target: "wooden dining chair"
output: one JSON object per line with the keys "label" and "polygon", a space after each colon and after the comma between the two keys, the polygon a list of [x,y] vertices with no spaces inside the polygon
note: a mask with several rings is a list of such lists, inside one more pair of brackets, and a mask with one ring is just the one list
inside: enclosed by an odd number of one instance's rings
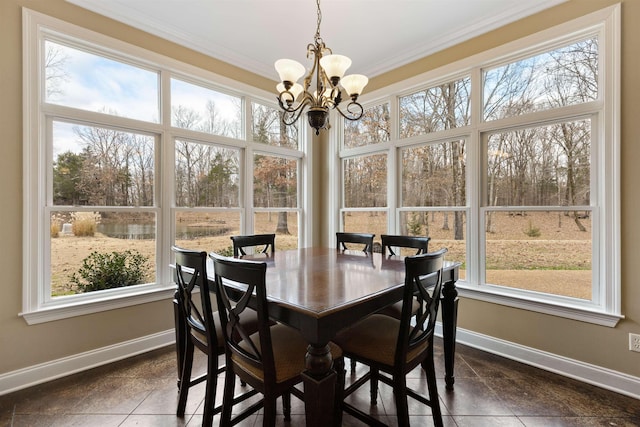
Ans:
{"label": "wooden dining chair", "polygon": [[382,252],[383,256],[388,255],[393,256],[397,255],[392,248],[407,248],[416,249],[416,252],[412,255],[416,255],[428,252],[428,245],[431,237],[423,236],[388,235],[381,235]]}
{"label": "wooden dining chair", "polygon": [[[175,278],[177,285],[176,298],[177,302],[176,319],[176,341],[179,365],[179,394],[177,410],[177,416],[184,416],[189,389],[195,385],[206,381],[204,407],[203,426],[211,426],[215,414],[221,411],[221,406],[215,408],[215,400],[218,374],[224,372],[224,366],[218,365],[218,356],[224,354],[224,343],[218,312],[213,310],[207,273],[207,253],[189,250],[175,246],[171,246],[175,256]],[[205,373],[192,379],[194,352],[196,348],[203,352],[207,357],[207,368]],[[244,319],[251,328],[256,329],[257,317],[248,312]],[[251,390],[235,398],[236,402],[243,401],[258,392]]]}
{"label": "wooden dining chair", "polygon": [[[232,426],[239,422],[262,407],[264,411],[263,426],[274,426],[276,415],[276,399],[282,395],[285,420],[290,419],[290,394],[303,398],[302,392],[294,386],[302,381],[302,373],[305,369],[305,359],[308,343],[296,329],[279,323],[274,323],[269,320],[266,286],[266,263],[223,257],[212,252],[209,257],[213,258],[218,305],[225,343],[226,370],[221,425]],[[263,399],[246,408],[232,419],[232,400],[236,375],[264,395]],[[341,414],[342,391],[344,387],[344,362],[341,349],[331,342],[331,353],[334,358],[333,362],[338,375],[336,395],[336,416]],[[242,317],[253,300],[258,316],[258,331],[252,334],[247,330]],[[230,295],[239,293],[239,298],[232,300]]]}
{"label": "wooden dining chair", "polygon": [[348,250],[347,243],[358,244],[363,244],[364,246],[362,249],[363,252],[372,252],[373,248],[373,241],[375,234],[363,233],[340,232],[336,232],[336,248],[339,250]]}
{"label": "wooden dining chair", "polygon": [[[386,235],[381,235],[382,249],[382,256],[397,256],[393,249],[394,247],[400,249],[405,248],[416,249],[414,256],[428,252],[428,245],[431,237],[423,236]],[[381,314],[385,314],[399,319],[401,315],[402,305],[402,301],[387,307],[380,311]],[[418,301],[414,301],[412,313],[417,314],[421,306]]]}
{"label": "wooden dining chair", "polygon": [[[348,396],[365,383],[370,382],[371,405],[377,405],[378,381],[382,381],[392,386],[396,406],[397,422],[400,427],[409,426],[408,400],[409,396],[430,407],[435,427],[441,427],[443,423],[439,402],[433,356],[433,341],[436,318],[439,306],[444,256],[447,250],[443,249],[436,252],[412,256],[405,258],[405,275],[402,317],[398,319],[376,313],[338,334],[334,341],[343,349],[344,355],[370,367],[369,372],[352,383],[345,391],[344,396]],[[406,382],[406,375],[419,365],[426,371],[428,398],[408,388]],[[370,425],[384,425],[363,411],[345,402],[342,406],[346,412]],[[423,307],[422,313],[412,326],[412,307],[416,290],[420,294]]]}
{"label": "wooden dining chair", "polygon": [[259,234],[255,235],[246,235],[230,236],[233,243],[233,253],[235,258],[241,255],[246,255],[246,251],[244,249],[248,247],[258,247],[263,246],[262,249],[258,248],[255,253],[273,254],[275,251],[275,234]]}
{"label": "wooden dining chair", "polygon": [[[340,232],[336,232],[336,248],[339,250],[350,250],[346,243],[365,245],[361,248],[363,252],[373,252],[374,244],[373,240],[376,234],[364,233]],[[351,373],[355,373],[356,369],[356,361],[351,359],[350,366]]]}

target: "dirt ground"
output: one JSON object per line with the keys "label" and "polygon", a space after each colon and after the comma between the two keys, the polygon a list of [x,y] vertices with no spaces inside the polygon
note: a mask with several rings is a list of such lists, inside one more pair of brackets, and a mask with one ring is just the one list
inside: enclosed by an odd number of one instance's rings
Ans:
{"label": "dirt ground", "polygon": [[[586,299],[591,298],[591,221],[583,218],[581,222],[587,231],[580,231],[572,218],[556,212],[538,212],[524,216],[520,215],[496,214],[493,219],[496,232],[487,234],[486,255],[488,268],[486,274],[488,283]],[[155,242],[151,240],[126,240],[108,237],[98,233],[93,237],[78,237],[66,235],[51,239],[52,264],[52,295],[75,293],[68,283],[71,276],[81,265],[83,259],[93,251],[106,252],[134,249],[148,257],[150,265],[148,280],[152,281],[155,273]],[[431,238],[430,249],[448,248],[447,259],[462,262],[461,279],[466,277],[466,240],[454,240],[451,214],[449,220],[450,229],[443,229],[444,217],[440,212],[429,218],[428,233]],[[378,236],[386,232],[386,215],[358,212],[344,217],[345,231],[373,231]],[[228,234],[176,241],[177,245],[209,252],[229,250],[231,246],[229,235],[238,233],[234,231]],[[181,220],[201,224],[225,221],[231,230],[239,229],[239,216],[235,214],[214,215],[205,217],[201,214],[195,216],[183,215]],[[276,239],[276,251],[297,248],[297,217],[290,213],[289,226],[290,235],[279,234]],[[268,215],[263,213],[255,216],[256,233],[274,232],[278,214]]]}

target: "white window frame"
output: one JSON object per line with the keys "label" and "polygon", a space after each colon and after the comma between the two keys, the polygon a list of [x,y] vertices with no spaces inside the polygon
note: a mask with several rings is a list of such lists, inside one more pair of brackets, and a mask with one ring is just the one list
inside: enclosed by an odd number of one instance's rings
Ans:
{"label": "white window frame", "polygon": [[[298,150],[267,146],[251,141],[250,106],[251,100],[277,108],[273,94],[213,73],[31,10],[23,8],[23,211],[23,305],[21,315],[29,325],[172,298],[175,288],[169,266],[172,258],[170,248],[174,238],[175,212],[184,208],[176,208],[174,198],[175,138],[181,138],[237,148],[241,151],[241,176],[240,207],[233,207],[241,213],[241,232],[249,234],[252,230],[253,206],[252,188],[253,172],[253,150],[298,159],[298,197],[299,245],[309,244],[309,239],[305,230],[312,220],[311,215],[305,215],[310,199],[301,195],[309,193],[310,164],[307,160],[308,133],[301,131]],[[47,184],[51,179],[48,142],[52,139],[46,127],[55,116],[83,121],[90,125],[114,125],[155,135],[157,148],[156,157],[155,204],[146,209],[156,214],[157,229],[156,240],[156,283],[81,294],[60,298],[51,298],[47,281],[49,268],[47,252],[49,248],[49,210],[88,210],[79,207],[57,209],[47,202]],[[40,53],[43,48],[45,36],[54,34],[62,40],[68,39],[95,52],[160,72],[160,121],[155,123],[116,117],[41,102],[44,86],[40,72]],[[236,139],[171,127],[170,84],[171,77],[197,82],[213,89],[243,98],[242,139]],[[118,207],[105,207],[105,210],[119,210]]]}
{"label": "white window frame", "polygon": [[[389,151],[389,181],[388,185],[389,233],[396,232],[398,225],[394,218],[403,210],[397,193],[400,188],[400,166],[396,158],[398,148],[440,140],[465,139],[467,147],[466,205],[454,208],[467,212],[467,277],[457,283],[460,296],[610,327],[614,327],[623,316],[621,312],[620,239],[620,34],[621,12],[619,4],[592,13],[557,26],[397,83],[368,94],[369,101],[364,107],[391,100],[392,142],[344,150],[340,145],[342,126],[335,126],[332,135],[332,145],[337,161],[350,156],[378,152],[383,148]],[[593,300],[585,301],[549,295],[542,295],[505,287],[482,284],[483,228],[484,207],[481,199],[483,178],[481,142],[483,135],[497,129],[537,124],[560,118],[583,117],[588,115],[593,117],[592,148],[596,160],[592,176],[597,195],[591,203],[593,215],[593,279],[594,285]],[[599,45],[599,91],[597,100],[587,103],[563,108],[558,111],[546,111],[487,122],[481,121],[482,98],[481,93],[481,69],[510,62],[592,34],[597,34]],[[404,139],[398,139],[398,97],[466,76],[471,75],[471,125]],[[335,206],[342,207],[341,184],[333,182]],[[339,224],[338,218],[334,218],[330,233],[334,232]]]}

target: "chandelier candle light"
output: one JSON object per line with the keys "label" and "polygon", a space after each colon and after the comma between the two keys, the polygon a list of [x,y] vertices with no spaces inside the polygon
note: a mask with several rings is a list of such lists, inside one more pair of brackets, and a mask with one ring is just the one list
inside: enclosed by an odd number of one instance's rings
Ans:
{"label": "chandelier candle light", "polygon": [[[330,48],[326,47],[320,35],[320,25],[321,21],[320,0],[316,0],[317,6],[317,28],[313,42],[307,46],[307,59],[313,59],[313,66],[305,77],[302,85],[296,82],[305,74],[305,67],[297,61],[289,59],[281,59],[274,62],[281,81],[276,87],[279,93],[278,102],[283,111],[282,119],[285,125],[292,125],[299,117],[306,107],[309,107],[307,114],[310,126],[315,129],[318,136],[320,129],[328,127],[329,109],[335,109],[345,118],[352,121],[360,119],[363,114],[363,107],[356,100],[368,82],[368,77],[358,74],[343,76],[351,64],[351,60],[347,56],[333,54]],[[342,100],[341,87],[351,99],[344,112],[338,106]],[[310,93],[311,84],[315,84],[315,91]]]}

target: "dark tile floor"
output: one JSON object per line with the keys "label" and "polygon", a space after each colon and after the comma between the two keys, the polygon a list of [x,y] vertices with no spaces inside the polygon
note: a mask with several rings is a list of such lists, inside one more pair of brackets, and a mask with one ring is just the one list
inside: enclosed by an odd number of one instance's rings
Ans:
{"label": "dark tile floor", "polygon": [[[440,397],[446,426],[473,427],[529,426],[534,427],[567,426],[577,427],[598,426],[640,426],[640,401],[461,345],[458,345],[456,359],[456,382],[454,392],[445,392],[443,380],[439,384]],[[199,426],[202,418],[203,385],[196,386],[190,394],[185,418],[176,418],[175,413],[177,399],[175,353],[172,346],[6,395],[0,397],[0,426],[97,426],[101,427],[120,426]],[[391,390],[382,384],[378,405],[369,409],[393,427],[395,410]],[[433,426],[429,409],[410,399],[413,426]],[[304,426],[304,404],[292,398],[292,421],[286,424],[280,415],[277,425]],[[348,398],[363,408],[368,408],[368,387],[366,386]],[[415,370],[408,381],[409,385],[422,390],[427,388],[421,370]],[[437,371],[443,377],[441,342],[436,340]],[[243,421],[240,426],[261,426],[260,414]],[[358,426],[363,425],[351,417],[345,416],[343,426]],[[204,369],[204,358],[198,358],[198,369]],[[365,369],[363,365],[358,365],[359,370]],[[214,425],[219,421],[217,416]]]}

